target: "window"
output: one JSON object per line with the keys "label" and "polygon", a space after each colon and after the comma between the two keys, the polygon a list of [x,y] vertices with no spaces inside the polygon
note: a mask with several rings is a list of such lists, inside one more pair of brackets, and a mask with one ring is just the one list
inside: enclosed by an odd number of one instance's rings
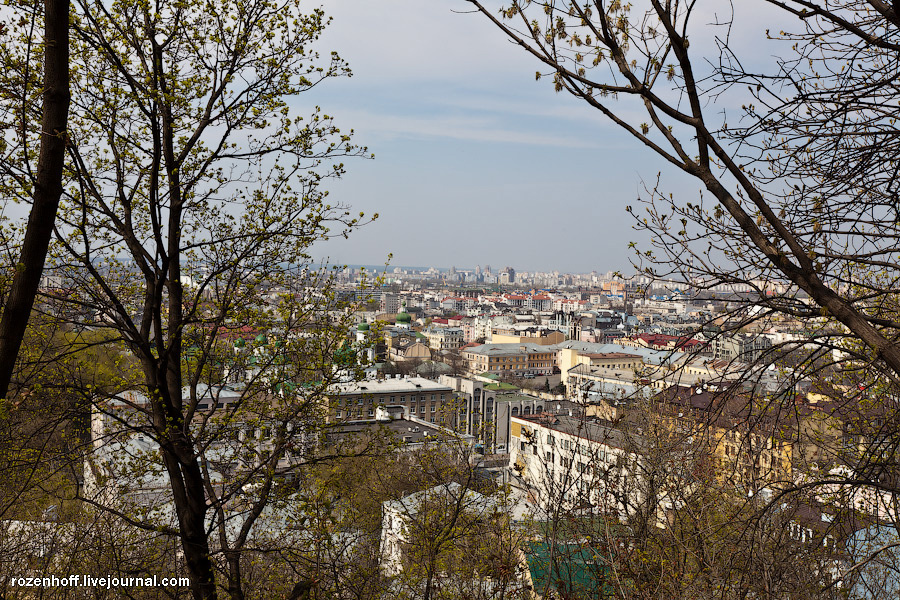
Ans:
{"label": "window", "polygon": [[426,414],[426,407],[423,403],[420,408],[420,413],[424,414],[425,412]]}

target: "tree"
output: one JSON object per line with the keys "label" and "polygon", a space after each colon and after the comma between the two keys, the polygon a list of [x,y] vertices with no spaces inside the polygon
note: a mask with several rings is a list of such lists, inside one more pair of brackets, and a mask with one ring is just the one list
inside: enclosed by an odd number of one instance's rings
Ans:
{"label": "tree", "polygon": [[[773,73],[746,72],[728,44],[729,24],[695,23],[696,3],[650,1],[643,10],[619,2],[513,1],[497,16],[479,0],[470,0],[477,10],[550,69],[555,88],[583,99],[675,167],[698,179],[717,202],[711,209],[696,203],[653,204],[659,197],[656,187],[649,192],[646,226],[656,234],[658,256],[647,254],[654,275],[677,273],[706,288],[723,283],[748,283],[761,295],[761,305],[769,312],[809,318],[829,315],[877,356],[873,362],[894,378],[900,370],[900,349],[896,344],[898,324],[890,307],[897,279],[894,246],[896,220],[889,199],[894,198],[891,147],[872,142],[888,135],[894,115],[880,107],[896,95],[893,73],[898,46],[897,15],[886,3],[862,1],[839,7],[813,2],[767,2],[798,18],[801,33],[779,36],[797,43],[793,55],[780,57]],[[753,95],[763,105],[746,104],[740,128],[719,119],[719,108],[709,102],[743,89],[733,84],[754,82]],[[687,38],[719,43],[719,56],[695,57]],[[781,281],[808,295],[812,303],[800,302],[795,293],[766,295]],[[624,108],[633,100],[644,116],[636,118]],[[835,96],[844,99],[838,110],[831,110]],[[703,72],[707,60],[715,66]],[[854,227],[862,219],[868,228]]]}
{"label": "tree", "polygon": [[[624,414],[614,421],[592,418],[587,412],[595,407],[570,405],[569,413],[517,419],[510,446],[516,471],[535,500],[534,518],[537,535],[528,550],[536,591],[545,596],[552,591],[562,598],[730,598],[751,597],[844,598],[846,589],[831,587],[832,576],[842,572],[841,550],[847,538],[846,522],[837,517],[829,523],[810,517],[809,502],[780,502],[776,510],[767,510],[766,500],[731,484],[727,469],[716,468],[720,437],[700,419],[652,406],[656,391],[646,390],[643,404],[632,397]],[[772,472],[763,475],[774,483],[779,478]]]}
{"label": "tree", "polygon": [[661,180],[647,186],[639,207],[628,207],[639,229],[652,233],[652,249],[638,249],[636,264],[653,277],[675,277],[704,290],[731,283],[751,290],[724,319],[725,332],[758,330],[789,319],[806,324],[806,338],[777,344],[734,385],[759,385],[768,364],[780,366],[785,384],[757,400],[785,419],[798,411],[794,384],[807,380],[831,389],[827,396],[835,416],[862,410],[878,421],[875,428],[853,419],[844,421],[849,450],[835,463],[818,465],[803,484],[775,495],[772,508],[788,494],[835,485],[897,498],[900,487],[895,465],[900,419],[897,409],[900,375],[900,344],[897,193],[896,121],[897,79],[900,21],[896,4],[867,0],[839,4],[804,0],[772,0],[755,4],[782,14],[767,35],[777,58],[767,65],[754,47],[752,59],[731,41],[733,23],[718,4],[654,0],[636,5],[616,1],[512,0],[498,13],[484,1],[468,2],[543,66],[536,77],[550,76],[556,91],[570,93],[594,108],[672,166],[696,179],[702,187],[701,199],[684,201],[664,192]]}
{"label": "tree", "polygon": [[509,490],[480,475],[477,460],[470,445],[460,438],[448,436],[424,444],[419,448],[405,451],[390,464],[374,469],[366,496],[380,499],[383,517],[380,528],[382,570],[388,579],[385,588],[394,591],[402,598],[434,599],[439,598],[521,598],[524,591],[521,582],[518,551],[522,534],[521,528],[513,522],[513,502]]}
{"label": "tree", "polygon": [[[32,189],[32,207],[11,284],[5,299],[0,327],[0,398],[6,398],[19,351],[38,290],[62,192],[63,169],[69,101],[69,0],[47,0],[44,4],[44,52],[42,94],[43,98],[39,133],[40,149],[35,170],[29,168],[33,159],[29,145],[31,134],[28,123],[32,117],[29,107],[30,83],[26,81],[16,104],[24,108],[12,111],[9,119],[15,124],[12,144],[15,161],[3,160],[2,167],[3,188],[10,186],[16,189],[10,195],[16,197]],[[22,64],[27,65],[31,62],[28,50]],[[32,25],[37,17],[31,13]]]}
{"label": "tree", "polygon": [[[344,172],[339,158],[365,154],[318,107],[306,118],[296,115],[294,98],[330,78],[351,74],[336,52],[322,60],[311,48],[328,22],[321,10],[304,13],[296,0],[205,3],[110,4],[85,0],[76,2],[72,19],[72,106],[63,195],[48,266],[66,289],[64,314],[72,331],[100,329],[133,356],[142,378],[141,386],[127,397],[93,389],[93,411],[111,426],[94,432],[93,451],[114,451],[145,438],[151,445],[133,456],[131,464],[107,465],[96,452],[85,459],[95,494],[86,491],[82,500],[143,531],[161,533],[179,541],[195,598],[244,597],[251,560],[244,551],[259,535],[260,519],[290,466],[304,459],[320,425],[327,388],[334,379],[330,358],[343,342],[347,317],[326,270],[310,269],[309,246],[332,235],[346,235],[362,222],[343,206],[330,204],[319,184]],[[138,477],[123,504],[110,499],[112,475],[141,468],[164,483],[160,496],[173,508],[169,518],[149,511],[140,496],[148,482]],[[250,331],[258,336],[241,350],[234,342]],[[10,76],[9,85],[25,85],[28,81]],[[27,43],[9,51],[25,55]],[[241,384],[228,390],[229,377]]]}

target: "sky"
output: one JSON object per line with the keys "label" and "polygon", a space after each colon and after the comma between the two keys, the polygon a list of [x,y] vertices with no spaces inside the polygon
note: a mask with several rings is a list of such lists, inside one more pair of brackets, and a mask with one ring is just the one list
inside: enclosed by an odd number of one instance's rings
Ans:
{"label": "sky", "polygon": [[334,20],[316,47],[323,53],[336,50],[353,68],[354,77],[326,82],[301,99],[320,106],[376,156],[373,160],[350,160],[342,180],[329,182],[330,199],[380,218],[343,239],[317,245],[314,254],[335,264],[383,264],[392,253],[391,265],[468,268],[489,263],[494,269],[509,265],[520,271],[603,272],[616,269],[629,270],[629,241],[647,247],[647,239],[634,230],[625,209],[662,170],[664,188],[687,200],[697,196],[700,185],[674,170],[581,101],[553,91],[550,78],[535,82],[536,60],[506,40],[483,16],[469,13],[466,1],[458,0],[325,0],[323,8]]}

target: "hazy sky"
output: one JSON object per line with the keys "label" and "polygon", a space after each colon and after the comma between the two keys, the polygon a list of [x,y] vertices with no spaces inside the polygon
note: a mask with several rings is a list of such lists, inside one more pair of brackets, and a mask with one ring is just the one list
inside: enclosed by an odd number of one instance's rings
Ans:
{"label": "hazy sky", "polygon": [[511,44],[480,15],[453,13],[468,8],[461,0],[325,0],[324,9],[335,19],[317,47],[325,53],[336,49],[352,66],[354,77],[328,82],[302,99],[320,105],[345,128],[355,128],[357,142],[368,145],[376,159],[350,161],[346,177],[329,185],[331,199],[351,204],[355,210],[381,214],[379,220],[353,234],[349,240],[330,241],[316,250],[336,263],[380,264],[393,252],[392,265],[471,266],[488,263],[494,268],[510,265],[519,270],[602,271],[628,267],[628,241],[641,241],[624,209],[637,198],[644,181],[653,182],[662,169],[666,188],[686,198],[697,195],[698,184],[679,174],[605,120],[594,109],[564,94],[555,94],[549,78],[535,82],[536,60]]}

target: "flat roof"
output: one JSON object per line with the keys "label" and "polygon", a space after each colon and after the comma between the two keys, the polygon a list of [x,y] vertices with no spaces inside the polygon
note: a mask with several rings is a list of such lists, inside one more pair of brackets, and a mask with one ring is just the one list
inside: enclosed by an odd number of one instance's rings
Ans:
{"label": "flat roof", "polygon": [[452,388],[434,381],[421,377],[407,377],[405,378],[389,378],[378,380],[368,380],[357,382],[338,383],[333,386],[330,393],[337,393],[343,395],[360,394],[404,393],[427,392],[453,392]]}
{"label": "flat roof", "polygon": [[620,352],[640,356],[645,363],[654,365],[675,364],[687,357],[686,353],[678,351],[649,348],[640,346],[628,346],[612,343],[597,343],[569,340],[547,347],[555,351],[563,349],[573,349],[583,354],[588,353],[605,353]]}
{"label": "flat roof", "polygon": [[629,435],[621,430],[614,427],[609,422],[596,417],[580,416],[569,416],[565,414],[556,414],[546,412],[536,414],[511,416],[511,420],[518,420],[522,422],[579,438],[592,442],[636,453],[644,444],[643,439],[636,435]]}
{"label": "flat roof", "polygon": [[607,359],[630,358],[635,358],[639,359],[643,358],[640,355],[620,352],[602,352],[598,353],[582,353],[581,355],[589,358],[596,359]]}
{"label": "flat roof", "polygon": [[515,342],[515,343],[484,344],[477,346],[466,348],[464,352],[487,356],[505,356],[540,353],[544,354],[548,353],[552,354],[556,350],[551,346],[540,345],[528,342],[524,343]]}

